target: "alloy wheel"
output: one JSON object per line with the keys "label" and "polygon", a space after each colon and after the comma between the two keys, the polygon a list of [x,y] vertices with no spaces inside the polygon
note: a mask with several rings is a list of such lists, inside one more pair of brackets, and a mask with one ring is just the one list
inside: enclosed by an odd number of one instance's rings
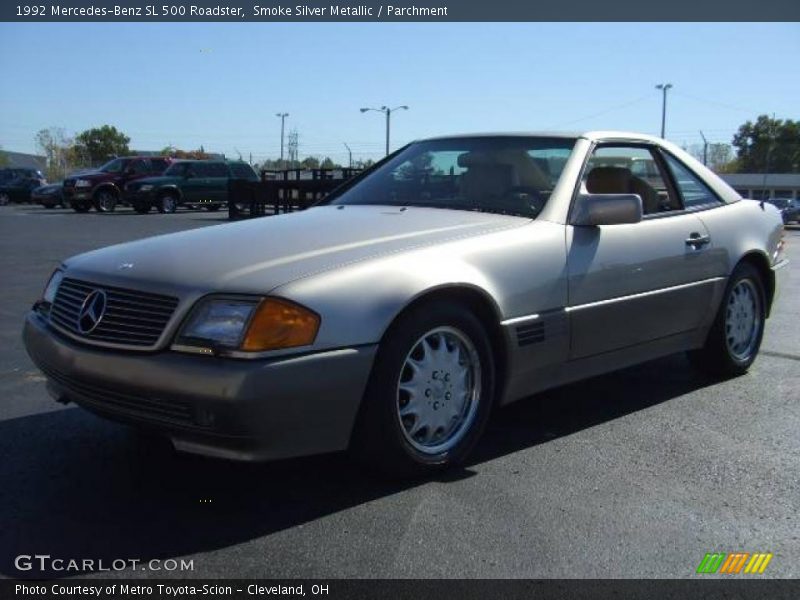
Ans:
{"label": "alloy wheel", "polygon": [[746,361],[751,357],[758,343],[761,324],[761,298],[753,282],[749,279],[742,279],[731,289],[726,307],[725,326],[725,336],[728,349],[732,356],[739,361]]}
{"label": "alloy wheel", "polygon": [[405,358],[398,381],[396,405],[398,417],[405,440],[418,452],[429,455],[435,455],[452,449],[469,430],[476,415],[481,395],[481,371],[480,358],[474,343],[464,334],[454,327],[437,327],[419,338]]}

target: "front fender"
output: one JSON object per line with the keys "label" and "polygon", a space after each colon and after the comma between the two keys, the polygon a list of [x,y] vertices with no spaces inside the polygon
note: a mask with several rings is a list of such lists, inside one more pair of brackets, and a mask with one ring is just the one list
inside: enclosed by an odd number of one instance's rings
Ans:
{"label": "front fender", "polygon": [[377,343],[399,313],[421,296],[447,288],[469,288],[478,292],[492,304],[499,321],[564,306],[567,294],[563,225],[541,224],[414,250],[337,266],[319,273],[310,274],[275,288],[269,294],[285,297],[309,307],[323,316],[315,347],[322,349]]}

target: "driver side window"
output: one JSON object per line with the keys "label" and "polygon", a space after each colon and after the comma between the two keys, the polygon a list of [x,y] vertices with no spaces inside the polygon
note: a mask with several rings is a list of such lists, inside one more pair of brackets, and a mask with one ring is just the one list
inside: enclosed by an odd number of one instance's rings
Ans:
{"label": "driver side window", "polygon": [[650,149],[642,146],[610,145],[597,146],[587,164],[581,184],[581,190],[586,193],[599,194],[635,194],[641,197],[644,216],[682,210],[681,201],[669,187],[659,165]]}

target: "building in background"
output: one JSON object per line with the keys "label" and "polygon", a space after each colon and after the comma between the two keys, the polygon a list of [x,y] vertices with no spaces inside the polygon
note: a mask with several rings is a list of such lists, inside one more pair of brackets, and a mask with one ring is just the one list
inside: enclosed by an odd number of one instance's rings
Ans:
{"label": "building in background", "polygon": [[0,150],[0,154],[3,158],[0,162],[3,168],[29,168],[44,171],[47,163],[45,156],[22,153],[10,151]]}
{"label": "building in background", "polygon": [[785,174],[737,173],[735,174],[720,174],[720,176],[744,198],[749,198],[759,200],[772,198],[791,199],[800,199],[800,173]]}

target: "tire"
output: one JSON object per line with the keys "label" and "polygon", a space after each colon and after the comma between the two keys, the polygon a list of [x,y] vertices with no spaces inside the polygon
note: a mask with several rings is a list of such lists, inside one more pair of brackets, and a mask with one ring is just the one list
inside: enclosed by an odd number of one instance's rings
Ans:
{"label": "tire", "polygon": [[80,213],[86,213],[90,210],[91,206],[88,202],[82,201],[78,201],[76,202],[72,202],[72,207],[75,212]]}
{"label": "tire", "polygon": [[163,214],[171,214],[176,212],[177,207],[178,203],[178,199],[176,195],[172,193],[166,193],[161,196],[158,201],[157,207],[159,212]]}
{"label": "tire", "polygon": [[114,212],[118,202],[118,195],[113,191],[107,188],[96,191],[93,197],[93,202],[96,212],[107,213]]}
{"label": "tire", "polygon": [[205,207],[208,212],[215,212],[219,210],[221,206],[219,205],[208,205]]}
{"label": "tire", "polygon": [[152,207],[149,202],[145,203],[137,203],[133,204],[133,208],[137,214],[145,214],[149,213]]}
{"label": "tire", "polygon": [[737,376],[746,373],[758,355],[763,335],[766,316],[766,296],[761,275],[753,265],[745,262],[738,265],[731,275],[715,319],[703,348],[688,353],[689,360],[696,368],[710,374],[720,376]]}
{"label": "tire", "polygon": [[405,476],[424,476],[458,464],[464,460],[483,432],[494,401],[495,371],[492,349],[487,335],[479,320],[466,308],[453,304],[438,302],[422,305],[401,316],[388,331],[380,345],[358,417],[350,449],[357,460],[386,474]]}

